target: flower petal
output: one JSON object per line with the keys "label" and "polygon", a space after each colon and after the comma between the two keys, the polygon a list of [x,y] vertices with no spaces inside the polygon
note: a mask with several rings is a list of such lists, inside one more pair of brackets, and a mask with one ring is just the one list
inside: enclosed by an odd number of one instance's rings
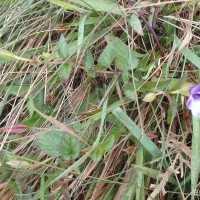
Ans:
{"label": "flower petal", "polygon": [[189,91],[191,95],[200,94],[200,83],[199,85],[190,87]]}
{"label": "flower petal", "polygon": [[195,117],[200,118],[200,99],[196,99],[198,100],[194,99],[191,95],[189,99],[188,98],[187,104],[186,104],[188,109],[191,110],[192,113]]}
{"label": "flower petal", "polygon": [[190,110],[191,110],[192,106],[191,107],[192,103],[193,99],[194,100],[192,96],[190,96],[187,101],[186,103],[186,107]]}

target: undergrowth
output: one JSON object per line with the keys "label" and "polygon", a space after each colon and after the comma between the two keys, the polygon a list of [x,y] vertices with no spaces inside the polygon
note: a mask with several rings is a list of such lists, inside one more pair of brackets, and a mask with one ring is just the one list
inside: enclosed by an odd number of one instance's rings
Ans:
{"label": "undergrowth", "polygon": [[[0,2],[0,129],[1,133],[0,160],[0,193],[1,199],[50,199],[84,199],[129,200],[156,199],[191,199],[191,173],[195,164],[191,164],[192,121],[190,112],[186,108],[185,103],[189,95],[188,90],[190,86],[198,84],[200,79],[199,67],[200,69],[199,23],[200,17],[198,0],[158,1],[76,0],[67,1],[55,0],[9,0]],[[199,195],[197,186],[195,196]]]}

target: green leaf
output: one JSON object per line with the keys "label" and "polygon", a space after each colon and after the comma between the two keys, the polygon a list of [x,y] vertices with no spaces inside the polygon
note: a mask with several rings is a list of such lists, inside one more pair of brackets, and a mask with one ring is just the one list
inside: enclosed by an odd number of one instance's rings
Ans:
{"label": "green leaf", "polygon": [[28,90],[30,86],[28,85],[21,85],[17,84],[13,84],[9,86],[0,86],[0,92],[1,90],[9,93],[10,94],[17,96],[21,96],[23,97],[26,93]]}
{"label": "green leaf", "polygon": [[31,63],[32,60],[24,58],[17,56],[13,53],[6,50],[4,50],[0,49],[0,60],[4,60],[2,61],[6,60],[4,61],[9,60],[7,61],[15,59],[25,61],[30,61]]}
{"label": "green leaf", "polygon": [[58,148],[62,140],[62,132],[50,131],[52,132],[49,132],[45,134],[41,134],[36,137],[36,145],[43,150],[46,154],[50,156],[55,157],[59,156],[59,152],[60,153]]}
{"label": "green leaf", "polygon": [[125,85],[124,89],[125,95],[129,98],[133,100],[135,100],[135,95],[134,88],[133,84],[129,84]]}
{"label": "green leaf", "polygon": [[[156,180],[162,180],[163,178],[163,173],[160,171],[156,169],[152,169],[147,167],[145,167],[141,165],[139,165],[133,164],[132,166],[135,171],[138,171],[143,172],[141,173]],[[169,182],[175,185],[177,184],[175,180],[171,177],[169,178]]]}
{"label": "green leaf", "polygon": [[78,44],[77,55],[79,55],[81,48],[82,42],[83,44],[84,33],[84,29],[85,21],[87,17],[87,15],[86,15],[80,19],[78,31]]}
{"label": "green leaf", "polygon": [[68,79],[72,70],[72,66],[71,63],[67,63],[63,64],[60,66],[58,74],[59,74],[60,79]]}
{"label": "green leaf", "polygon": [[37,114],[33,114],[30,118],[25,119],[19,123],[25,125],[29,127],[36,127],[42,125],[46,120],[40,116],[40,115],[36,113]]}
{"label": "green leaf", "polygon": [[103,142],[97,146],[90,156],[93,160],[95,162],[99,162],[102,156],[109,151],[112,147],[115,141],[115,136],[113,135],[109,135],[104,142]]}
{"label": "green leaf", "polygon": [[128,22],[135,32],[137,32],[139,35],[143,36],[144,35],[141,23],[139,19],[136,14],[132,14],[131,18],[128,20]]}
{"label": "green leaf", "polygon": [[106,38],[111,45],[112,43],[113,48],[116,58],[116,64],[119,69],[124,72],[129,71],[127,70],[132,70],[136,68],[138,64],[138,60],[136,56],[136,53],[134,52],[125,44],[118,38],[113,36],[113,35],[110,34],[106,36]]}
{"label": "green leaf", "polygon": [[94,64],[94,60],[91,52],[89,49],[86,51],[84,62],[85,62],[85,66],[90,69],[91,68],[92,68]]}
{"label": "green leaf", "polygon": [[104,49],[100,56],[98,60],[98,65],[102,67],[105,67],[110,68],[111,63],[113,62],[116,56],[116,54],[113,48],[113,46],[110,42]]}
{"label": "green leaf", "polygon": [[32,98],[29,98],[31,99],[27,102],[26,106],[29,112],[29,116],[32,117],[34,112],[34,106],[35,108],[34,104],[34,100],[33,102]]}
{"label": "green leaf", "polygon": [[63,34],[61,34],[58,45],[58,54],[60,58],[65,59],[67,58],[69,54],[68,51],[68,45],[66,39],[65,39]]}
{"label": "green leaf", "polygon": [[65,160],[76,159],[79,155],[80,150],[80,146],[78,141],[77,138],[76,138],[69,134],[65,133],[63,133],[60,143],[60,144],[58,148],[61,158],[63,158]]}
{"label": "green leaf", "polygon": [[171,91],[179,90],[181,87],[186,81],[186,77],[184,74],[184,76],[178,79],[174,79],[172,80],[171,81],[168,87],[168,90]]}
{"label": "green leaf", "polygon": [[78,156],[80,151],[80,147],[79,143],[76,138],[64,132],[56,131],[51,131],[47,133],[39,135],[36,137],[36,145],[40,148],[48,155],[54,157],[61,156],[61,158],[65,160],[76,159]]}
{"label": "green leaf", "polygon": [[90,77],[94,78],[96,76],[96,72],[94,71],[88,71],[87,74],[88,77]]}
{"label": "green leaf", "polygon": [[177,106],[176,97],[175,96],[171,96],[171,103],[167,112],[167,123],[170,124],[173,120],[177,113]]}
{"label": "green leaf", "polygon": [[154,67],[155,69],[155,64],[153,63],[149,65],[147,69],[147,74],[141,78],[145,79],[144,80],[148,79],[148,78],[151,73],[153,69]]}
{"label": "green leaf", "polygon": [[115,108],[112,112],[119,121],[132,133],[132,137],[133,135],[141,144],[153,157],[157,158],[161,156],[161,153],[158,147],[144,134],[142,134],[142,132],[138,126],[124,113],[122,109],[118,107],[119,108]]}
{"label": "green leaf", "polygon": [[0,49],[0,59],[14,59],[15,55],[13,53],[6,50]]}
{"label": "green leaf", "polygon": [[67,174],[69,173],[76,168],[82,164],[91,154],[96,148],[98,146],[103,130],[104,123],[106,115],[107,105],[108,99],[106,98],[104,103],[103,106],[101,118],[101,121],[99,131],[96,138],[95,142],[94,142],[92,147],[89,151],[84,154],[86,155],[84,155],[74,163],[58,176],[52,181],[50,182],[48,186],[52,185],[54,183],[62,178]]}
{"label": "green leaf", "polygon": [[43,111],[45,107],[44,104],[44,91],[40,91],[36,97],[34,99],[34,105],[38,110]]}
{"label": "green leaf", "polygon": [[[136,191],[136,199],[141,199],[141,197],[145,195],[144,186],[144,176],[142,172],[138,170],[136,170],[136,177],[134,187],[135,185]],[[143,154],[144,154],[142,145],[139,145],[138,149],[136,153],[136,164],[140,166],[143,166],[144,158]],[[130,191],[131,188],[130,189],[129,188],[130,194],[132,190]],[[133,193],[132,191],[132,195],[134,195]]]}

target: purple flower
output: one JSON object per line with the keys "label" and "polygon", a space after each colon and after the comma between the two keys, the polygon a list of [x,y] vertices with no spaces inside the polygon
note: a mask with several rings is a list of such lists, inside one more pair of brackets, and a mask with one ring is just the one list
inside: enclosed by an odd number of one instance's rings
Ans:
{"label": "purple flower", "polygon": [[198,117],[196,118],[200,118],[200,85],[196,85],[198,86],[192,86],[189,90],[190,96],[188,100],[187,101],[186,105],[189,110],[191,110],[193,116]]}

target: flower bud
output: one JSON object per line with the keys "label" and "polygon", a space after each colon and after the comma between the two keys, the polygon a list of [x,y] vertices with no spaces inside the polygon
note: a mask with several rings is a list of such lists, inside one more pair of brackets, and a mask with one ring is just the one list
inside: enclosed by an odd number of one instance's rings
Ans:
{"label": "flower bud", "polygon": [[49,58],[51,54],[49,52],[45,52],[41,54],[43,55],[41,56],[44,60],[45,59]]}
{"label": "flower bud", "polygon": [[156,94],[154,93],[149,93],[145,95],[143,99],[143,101],[147,102],[151,102],[156,98]]}

